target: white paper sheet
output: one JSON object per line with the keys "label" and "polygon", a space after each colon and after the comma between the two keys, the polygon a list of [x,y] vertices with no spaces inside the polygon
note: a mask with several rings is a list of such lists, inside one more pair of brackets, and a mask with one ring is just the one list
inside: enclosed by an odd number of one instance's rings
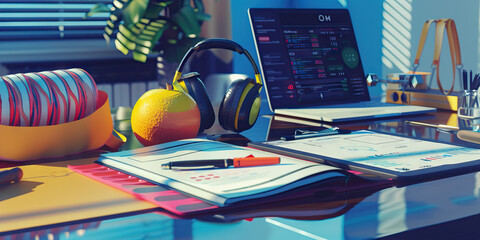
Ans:
{"label": "white paper sheet", "polygon": [[480,159],[480,149],[458,146],[449,144],[402,137],[368,131],[357,131],[350,134],[343,134],[328,136],[311,138],[307,138],[291,141],[280,141],[265,142],[265,144],[277,146],[286,149],[295,150],[336,159],[344,160],[398,172],[406,172],[446,165],[463,163]]}
{"label": "white paper sheet", "polygon": [[265,196],[285,191],[299,186],[306,185],[331,177],[343,177],[344,174],[337,172],[331,172],[320,175],[315,175],[325,171],[340,169],[333,167],[283,156],[281,156],[281,164],[238,168],[231,167],[196,170],[173,170],[161,168],[161,164],[174,161],[221,159],[226,158],[245,157],[252,155],[256,157],[279,156],[279,155],[258,150],[236,146],[224,143],[197,139],[190,139],[129,151],[102,155],[99,162],[105,165],[166,185],[183,192],[220,205],[224,205],[237,201],[249,199],[251,195],[258,194]]}

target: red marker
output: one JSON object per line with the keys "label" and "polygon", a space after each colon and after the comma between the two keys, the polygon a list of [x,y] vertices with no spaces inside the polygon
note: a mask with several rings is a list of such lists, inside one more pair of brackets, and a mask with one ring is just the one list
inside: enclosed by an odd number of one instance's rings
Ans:
{"label": "red marker", "polygon": [[20,168],[16,167],[8,170],[0,171],[0,186],[12,183],[13,182],[18,182],[23,176],[23,172]]}
{"label": "red marker", "polygon": [[222,159],[201,160],[197,160],[177,161],[166,163],[161,165],[162,168],[172,169],[173,168],[178,169],[182,169],[187,168],[185,169],[198,168],[226,168],[230,166],[239,167],[245,167],[267,165],[272,165],[280,163],[280,157],[246,157],[244,158]]}

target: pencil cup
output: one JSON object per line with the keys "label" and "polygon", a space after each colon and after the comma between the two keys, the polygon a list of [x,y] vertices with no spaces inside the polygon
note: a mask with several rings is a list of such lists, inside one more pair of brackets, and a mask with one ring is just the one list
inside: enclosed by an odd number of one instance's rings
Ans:
{"label": "pencil cup", "polygon": [[480,105],[479,98],[477,90],[465,90],[459,100],[458,111],[458,125],[460,130],[468,130],[473,131],[480,132]]}

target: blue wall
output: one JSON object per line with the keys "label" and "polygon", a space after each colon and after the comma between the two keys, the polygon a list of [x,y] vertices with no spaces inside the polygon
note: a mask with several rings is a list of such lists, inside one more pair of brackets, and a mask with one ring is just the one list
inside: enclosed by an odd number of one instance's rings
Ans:
{"label": "blue wall", "polygon": [[[365,73],[376,73],[380,76],[383,76],[381,58],[382,54],[381,50],[382,42],[382,18],[383,20],[382,12],[383,10],[382,1],[349,0],[346,2],[348,3],[347,7],[351,15],[353,25]],[[381,97],[382,91],[381,87],[377,86],[378,87],[369,88],[370,96],[373,98]]]}

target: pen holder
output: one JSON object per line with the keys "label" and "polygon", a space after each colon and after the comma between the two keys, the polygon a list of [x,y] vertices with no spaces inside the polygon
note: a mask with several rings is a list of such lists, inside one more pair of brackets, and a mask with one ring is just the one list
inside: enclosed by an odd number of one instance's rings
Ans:
{"label": "pen holder", "polygon": [[458,125],[460,130],[467,130],[479,132],[480,130],[480,108],[478,92],[477,90],[465,90],[459,100],[458,105]]}

